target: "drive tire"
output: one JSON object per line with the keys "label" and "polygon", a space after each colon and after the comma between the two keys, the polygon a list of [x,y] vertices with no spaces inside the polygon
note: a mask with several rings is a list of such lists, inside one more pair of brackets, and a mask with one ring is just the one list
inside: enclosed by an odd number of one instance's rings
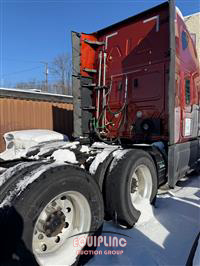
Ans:
{"label": "drive tire", "polygon": [[[111,165],[111,169],[109,174],[107,175],[105,183],[105,194],[106,196],[104,200],[105,202],[105,211],[112,219],[116,223],[120,225],[124,226],[128,228],[132,228],[139,218],[141,213],[136,208],[133,203],[131,199],[131,189],[132,175],[136,169],[141,166],[147,167],[144,169],[148,169],[148,178],[152,180],[148,181],[151,183],[151,190],[143,193],[144,199],[148,199],[152,205],[155,201],[158,185],[157,174],[156,170],[155,165],[150,155],[146,152],[142,150],[136,149],[127,151],[119,161],[116,157]],[[115,164],[114,168],[112,165]]]}
{"label": "drive tire", "polygon": [[[0,265],[28,265],[33,266],[37,265],[48,266],[47,264],[38,263],[38,259],[33,250],[33,238],[37,221],[44,209],[52,200],[63,193],[70,193],[75,192],[75,196],[79,194],[90,211],[90,218],[89,235],[97,235],[101,234],[104,213],[104,209],[102,196],[97,184],[90,175],[80,168],[68,165],[57,165],[50,168],[43,172],[20,193],[16,194],[11,201],[11,206],[5,206],[0,209],[0,226],[1,236],[3,240],[0,245],[1,250]],[[37,171],[36,162],[35,169],[30,172],[29,171],[24,175],[17,178],[15,173],[12,183],[9,178],[9,189],[7,185],[7,195],[9,194],[8,192],[13,190],[21,180],[27,180]],[[89,260],[90,256],[81,256],[79,255],[75,257],[74,262],[68,265],[82,265]],[[84,212],[76,215],[76,219],[85,212],[87,214],[86,210],[82,208]],[[38,173],[40,169],[41,164],[38,164]],[[52,261],[51,266],[57,265]],[[69,256],[68,250],[64,253]],[[1,202],[3,201],[1,193]],[[4,189],[6,186],[4,183]],[[93,247],[89,249],[95,249]]]}

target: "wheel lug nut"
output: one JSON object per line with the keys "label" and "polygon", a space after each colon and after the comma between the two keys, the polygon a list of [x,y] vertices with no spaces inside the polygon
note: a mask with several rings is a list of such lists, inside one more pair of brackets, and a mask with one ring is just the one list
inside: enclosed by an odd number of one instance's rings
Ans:
{"label": "wheel lug nut", "polygon": [[60,241],[60,237],[58,235],[55,240],[56,243],[59,243]]}
{"label": "wheel lug nut", "polygon": [[66,196],[62,196],[61,199],[62,200],[66,200]]}
{"label": "wheel lug nut", "polygon": [[68,213],[72,210],[70,209],[72,208],[68,207],[67,208]]}
{"label": "wheel lug nut", "polygon": [[39,240],[43,239],[45,237],[41,234],[39,234],[38,237]]}
{"label": "wheel lug nut", "polygon": [[44,243],[41,247],[42,251],[46,251],[47,249],[47,247]]}
{"label": "wheel lug nut", "polygon": [[64,228],[68,228],[69,227],[69,223],[67,222],[65,222]]}

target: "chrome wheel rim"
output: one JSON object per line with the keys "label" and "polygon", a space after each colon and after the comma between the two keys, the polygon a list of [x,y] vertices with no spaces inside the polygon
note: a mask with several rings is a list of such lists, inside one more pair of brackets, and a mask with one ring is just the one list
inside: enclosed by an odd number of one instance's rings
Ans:
{"label": "chrome wheel rim", "polygon": [[133,205],[136,206],[140,204],[145,200],[147,200],[149,201],[151,197],[153,185],[152,181],[152,177],[151,173],[149,169],[146,165],[140,164],[142,165],[137,166],[132,175],[131,180],[130,188],[131,200]]}
{"label": "chrome wheel rim", "polygon": [[83,237],[87,238],[88,233],[84,233],[89,231],[91,226],[91,212],[89,204],[87,199],[80,192],[74,191],[68,191],[58,195],[49,202],[44,208],[40,214],[35,224],[33,233],[32,242],[32,247],[34,255],[39,265],[43,266],[52,265],[50,266],[58,265],[62,266],[67,265],[72,265],[76,260],[77,255],[79,250],[83,249],[83,246],[74,246],[74,239],[76,238]]}

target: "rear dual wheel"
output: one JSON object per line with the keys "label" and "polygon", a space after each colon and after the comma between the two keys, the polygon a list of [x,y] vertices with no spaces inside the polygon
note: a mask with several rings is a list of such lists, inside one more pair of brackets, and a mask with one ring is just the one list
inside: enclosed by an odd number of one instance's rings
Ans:
{"label": "rear dual wheel", "polygon": [[[121,151],[125,154],[121,157],[119,153],[119,159],[116,157],[111,165],[111,170],[107,176],[105,181],[106,215],[111,218],[114,222],[129,228],[133,227],[138,220],[143,209],[146,203],[153,203],[155,200],[158,185],[156,168],[154,163],[151,157],[147,152],[141,150],[133,149],[131,150],[127,150],[127,152]],[[112,167],[113,164],[116,167]]]}
{"label": "rear dual wheel", "polygon": [[[78,253],[84,246],[80,246],[76,247],[73,242],[75,238],[83,237],[87,238],[87,235],[100,234],[102,226],[104,213],[102,196],[97,184],[86,172],[72,166],[66,165],[62,165],[49,168],[41,173],[36,180],[28,185],[25,190],[17,194],[12,198],[11,207],[4,207],[1,211],[0,215],[1,231],[4,240],[1,249],[4,253],[4,258],[0,257],[5,265],[16,265],[13,256],[23,265],[30,265],[53,266],[58,265],[62,266],[67,265],[81,265],[90,258],[89,257],[79,256]],[[9,181],[10,188],[17,188],[22,180],[25,182],[34,175],[34,171],[26,173],[26,176],[20,176],[13,178],[13,182]],[[40,167],[38,164],[38,171],[35,164],[35,173],[40,172]]]}

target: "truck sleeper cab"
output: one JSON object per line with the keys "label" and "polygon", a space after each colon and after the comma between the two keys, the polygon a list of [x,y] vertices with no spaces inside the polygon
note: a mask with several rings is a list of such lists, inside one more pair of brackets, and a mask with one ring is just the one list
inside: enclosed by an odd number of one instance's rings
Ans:
{"label": "truck sleeper cab", "polygon": [[199,61],[195,46],[184,22],[183,17],[179,9],[175,7],[174,1],[170,1],[91,34],[79,34],[72,31],[74,73],[73,78],[74,104],[74,137],[84,136],[88,137],[93,141],[98,139],[107,143],[119,143],[123,145],[148,144],[162,142],[165,147],[163,151],[166,155],[167,174],[170,187],[174,187],[178,179],[196,167],[200,154],[200,128],[199,124],[200,84]]}

